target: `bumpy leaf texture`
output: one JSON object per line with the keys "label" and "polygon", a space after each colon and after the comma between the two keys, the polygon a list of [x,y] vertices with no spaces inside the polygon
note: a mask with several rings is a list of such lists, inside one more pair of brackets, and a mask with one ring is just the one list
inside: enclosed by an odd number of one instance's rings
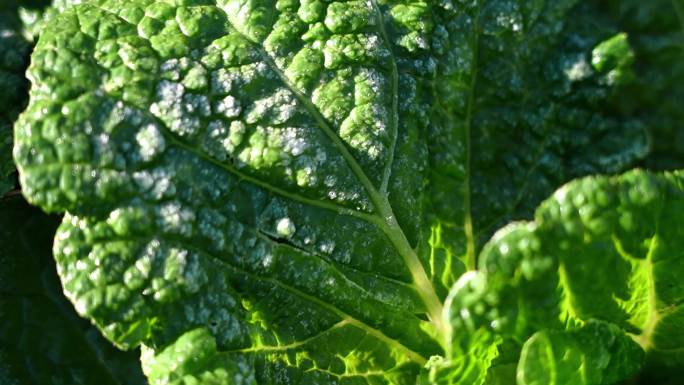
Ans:
{"label": "bumpy leaf texture", "polygon": [[642,354],[646,352],[646,370],[679,379],[684,366],[682,321],[684,316],[684,286],[681,279],[683,266],[681,254],[682,228],[679,223],[684,204],[684,176],[681,172],[655,175],[637,170],[618,177],[592,177],[572,182],[559,190],[538,208],[534,222],[512,224],[498,232],[482,251],[479,272],[466,274],[451,293],[449,314],[455,346],[462,351],[472,344],[471,339],[481,339],[483,334],[511,340],[523,346],[517,370],[518,382],[524,384],[610,384],[629,377],[639,369]]}
{"label": "bumpy leaf texture", "polygon": [[70,6],[77,5],[86,1],[84,0],[35,0],[20,2],[22,6],[18,8],[18,13],[23,25],[23,34],[29,41],[33,42],[37,41],[38,37],[45,26],[53,18]]}
{"label": "bumpy leaf texture", "polygon": [[543,330],[533,335],[525,344],[522,350],[517,375],[517,382],[521,385],[533,385],[566,384],[570,385],[589,384],[614,384],[630,376],[638,370],[643,353],[639,346],[616,325],[591,321],[583,327],[567,331]]}
{"label": "bumpy leaf texture", "polygon": [[86,385],[99,384],[115,385],[122,384],[144,384],[145,380],[139,366],[135,352],[123,353],[115,349],[90,325],[75,313],[70,303],[63,297],[59,280],[55,270],[50,245],[59,222],[57,218],[48,216],[30,206],[20,197],[0,199],[0,295],[0,383],[7,385],[43,384],[47,385],[70,384]]}
{"label": "bumpy leaf texture", "polygon": [[[563,181],[582,174],[621,170],[646,154],[649,145],[644,128],[603,106],[627,77],[632,52],[624,37],[611,28],[596,28],[586,8],[575,1],[531,2],[501,1],[386,1],[93,0],[62,12],[41,34],[28,75],[33,84],[30,104],[16,125],[15,155],[26,197],[48,211],[67,211],[55,241],[56,260],[65,291],[80,314],[91,319],[112,342],[125,349],[143,344],[144,369],[153,384],[207,383],[262,384],[310,383],[413,384],[431,355],[443,355],[452,366],[450,328],[442,319],[442,301],[467,266],[474,267],[476,252],[485,236],[508,218],[525,213]],[[507,356],[495,345],[496,350],[474,348],[477,382],[490,361]],[[592,51],[603,52],[613,59],[592,64]],[[424,372],[421,380],[436,381]]]}
{"label": "bumpy leaf texture", "polygon": [[458,255],[466,255],[467,264],[473,268],[477,249],[495,229],[515,218],[527,216],[541,200],[565,181],[585,174],[619,171],[629,166],[633,160],[646,154],[649,144],[640,122],[606,107],[613,96],[624,69],[618,66],[625,57],[606,63],[592,63],[592,58],[604,47],[601,43],[615,37],[617,30],[596,16],[592,5],[573,1],[538,2],[488,1],[460,16],[462,29],[451,36],[457,49],[449,56],[464,70],[443,87],[449,96],[442,119],[436,120],[430,133],[431,150],[432,205],[441,225],[453,227],[467,236],[448,245]]}

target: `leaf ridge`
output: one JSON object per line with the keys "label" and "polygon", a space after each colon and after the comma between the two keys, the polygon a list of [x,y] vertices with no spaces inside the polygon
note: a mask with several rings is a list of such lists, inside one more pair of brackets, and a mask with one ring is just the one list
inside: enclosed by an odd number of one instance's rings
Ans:
{"label": "leaf ridge", "polygon": [[377,190],[357,161],[340,138],[332,129],[324,117],[312,102],[295,87],[291,83],[269,55],[264,50],[259,43],[244,34],[231,25],[240,36],[254,45],[260,56],[270,69],[276,73],[283,83],[295,96],[312,116],[323,131],[333,143],[368,193],[376,211],[386,223],[380,227],[390,239],[403,259],[412,275],[418,291],[426,306],[432,320],[442,335],[446,335],[441,315],[443,306],[440,300],[431,284],[423,266],[398,223],[387,198]]}
{"label": "leaf ridge", "polygon": [[389,345],[404,351],[405,354],[413,360],[419,363],[424,363],[428,361],[419,353],[414,351],[395,339],[388,336],[381,331],[354,317],[332,305],[315,297],[274,278],[269,278],[261,277],[247,271],[240,269],[221,260],[218,261],[229,268],[242,274],[250,276],[252,279],[270,282],[310,302],[312,302],[334,313],[344,319],[348,319],[349,323],[355,325],[369,334],[381,339]]}
{"label": "leaf ridge", "polygon": [[336,135],[324,117],[318,109],[311,101],[292,85],[283,72],[277,66],[269,55],[255,42],[251,40],[246,36],[241,34],[241,36],[255,44],[255,48],[264,62],[268,65],[271,70],[275,72],[289,91],[293,93],[311,115],[325,134],[333,143],[335,147],[341,154],[354,173],[371,197],[371,198],[378,211],[378,201],[379,195],[374,186],[357,161],[347,148],[338,135]]}
{"label": "leaf ridge", "polygon": [[377,217],[357,210],[353,210],[336,204],[320,200],[305,197],[295,193],[292,193],[244,173],[228,164],[219,161],[199,150],[185,143],[170,132],[167,126],[160,122],[163,127],[167,136],[175,145],[200,157],[204,160],[240,178],[267,190],[275,194],[312,206],[336,212],[341,215],[351,216],[356,217],[370,223],[377,224],[381,221]]}
{"label": "leaf ridge", "polygon": [[645,259],[641,261],[642,267],[647,270],[648,282],[648,294],[647,301],[648,313],[641,333],[634,338],[642,347],[646,352],[652,348],[652,336],[655,331],[661,316],[658,307],[658,302],[657,293],[655,285],[656,279],[654,269],[653,255],[658,246],[658,232],[657,228],[660,223],[656,223],[656,228],[655,235],[651,238],[648,251]]}
{"label": "leaf ridge", "polygon": [[338,329],[350,324],[350,320],[346,319],[343,319],[329,328],[318,333],[303,340],[283,345],[268,346],[268,345],[257,346],[241,349],[229,350],[223,351],[226,353],[252,353],[277,352],[286,351],[300,347],[321,337],[329,333],[334,330]]}
{"label": "leaf ridge", "polygon": [[[403,351],[413,360],[419,363],[424,363],[428,361],[419,353],[411,349],[397,340],[387,335],[378,329],[354,317],[343,310],[331,304],[275,278],[260,276],[236,266],[222,259],[215,257],[210,253],[186,242],[157,236],[156,238],[161,239],[170,244],[176,244],[188,249],[207,256],[228,269],[240,274],[248,276],[253,280],[270,282],[301,298],[313,303],[335,314],[349,323],[363,330],[367,333]],[[127,241],[135,240],[134,237],[121,239]],[[155,239],[154,238],[138,238],[138,240],[144,240]]]}

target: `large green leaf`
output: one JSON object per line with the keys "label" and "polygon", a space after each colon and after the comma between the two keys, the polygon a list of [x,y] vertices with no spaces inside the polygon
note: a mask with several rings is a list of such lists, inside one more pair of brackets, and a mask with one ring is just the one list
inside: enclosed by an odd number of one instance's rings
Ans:
{"label": "large green leaf", "polygon": [[[444,101],[437,105],[429,137],[431,197],[429,206],[435,231],[444,234],[441,244],[447,254],[454,254],[473,269],[479,248],[496,229],[514,219],[527,218],[538,204],[556,188],[571,179],[589,174],[622,171],[648,152],[649,142],[640,120],[609,107],[609,102],[620,94],[630,80],[615,75],[629,71],[630,48],[610,52],[614,60],[592,64],[592,59],[606,52],[606,43],[622,35],[609,20],[602,19],[595,9],[594,2],[560,1],[493,1],[471,2],[472,6],[458,16],[458,28],[450,34],[456,51],[447,56],[454,62],[455,74],[437,89],[445,93]],[[452,287],[456,275],[444,285]],[[454,239],[453,233],[464,235]]]}
{"label": "large green leaf", "polygon": [[18,197],[0,199],[0,285],[0,382],[4,385],[55,385],[68,384],[83,385],[102,384],[113,385],[117,384],[136,385],[145,383],[136,352],[123,353],[118,351],[102,338],[97,330],[76,314],[71,305],[61,293],[61,287],[56,273],[50,245],[59,221],[56,217],[47,216]]}
{"label": "large green leaf", "polygon": [[[615,29],[596,29],[575,1],[519,3],[515,1],[438,2],[221,0],[91,0],[53,18],[41,35],[28,75],[33,84],[30,104],[16,125],[15,157],[20,168],[22,187],[30,201],[51,212],[67,211],[55,241],[56,260],[65,291],[80,314],[91,319],[112,342],[126,349],[144,344],[144,367],[153,383],[223,382],[268,384],[305,383],[412,384],[431,355],[445,356],[429,363],[433,373],[455,365],[449,326],[442,321],[442,301],[468,262],[472,266],[481,239],[500,223],[525,213],[556,185],[580,174],[625,169],[648,150],[644,129],[602,107],[619,85],[611,76],[629,66],[629,45],[614,51]],[[498,345],[466,351],[492,363],[502,355]],[[588,64],[593,50],[616,52],[616,60],[594,67]],[[473,378],[482,379],[489,364],[473,360]]]}
{"label": "large green leaf", "polygon": [[[568,382],[567,371],[585,370],[583,384],[610,384],[633,375],[640,364],[635,343],[619,342],[627,332],[646,352],[647,369],[654,371],[672,370],[679,371],[684,367],[684,333],[681,328],[684,311],[684,292],[681,244],[684,235],[680,221],[684,208],[684,176],[681,172],[655,175],[636,170],[619,177],[591,177],[573,182],[561,188],[537,210],[534,222],[513,224],[498,232],[482,251],[480,271],[462,278],[463,282],[455,287],[449,301],[453,305],[449,314],[457,347],[471,345],[470,340],[485,333],[513,340],[525,345],[518,369],[518,378],[524,383],[541,383],[546,378],[555,378],[550,383]],[[592,324],[592,319],[612,323],[601,331],[574,330],[579,327]],[[545,354],[550,361],[562,360],[553,365],[545,365],[528,355]],[[604,347],[616,343],[624,347],[609,350],[607,355]],[[584,341],[593,333],[597,341],[594,345]],[[530,372],[544,372],[550,377],[530,376]],[[591,366],[581,365],[582,361],[591,362]],[[536,331],[540,332],[525,343]]]}
{"label": "large green leaf", "polygon": [[23,25],[23,34],[29,41],[36,42],[42,30],[45,26],[53,18],[70,6],[80,4],[85,0],[32,0],[30,1],[20,1],[21,5],[18,13]]}

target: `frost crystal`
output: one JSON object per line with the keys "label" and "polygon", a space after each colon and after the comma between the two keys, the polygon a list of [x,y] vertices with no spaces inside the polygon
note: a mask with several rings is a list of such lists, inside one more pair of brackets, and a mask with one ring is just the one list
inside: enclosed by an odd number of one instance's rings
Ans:
{"label": "frost crystal", "polygon": [[295,234],[296,229],[294,224],[290,218],[285,217],[280,219],[277,223],[276,228],[278,235],[285,237],[290,237]]}
{"label": "frost crystal", "polygon": [[239,116],[241,112],[241,107],[239,101],[235,97],[231,96],[227,96],[215,104],[214,109],[214,113],[221,114],[227,118],[234,118]]}
{"label": "frost crystal", "polygon": [[140,148],[140,156],[145,161],[150,161],[165,150],[165,139],[156,124],[148,124],[140,130],[136,136],[136,140]]}

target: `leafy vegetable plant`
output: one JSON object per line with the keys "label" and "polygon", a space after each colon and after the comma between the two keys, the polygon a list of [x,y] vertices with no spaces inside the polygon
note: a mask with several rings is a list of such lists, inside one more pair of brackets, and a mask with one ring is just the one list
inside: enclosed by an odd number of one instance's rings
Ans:
{"label": "leafy vegetable plant", "polygon": [[[612,384],[624,381],[677,379],[684,367],[682,227],[678,219],[684,211],[684,173],[632,171],[611,178],[587,174],[618,174],[639,164],[680,167],[679,147],[660,140],[684,126],[679,110],[655,104],[654,90],[681,102],[683,94],[666,80],[645,83],[642,79],[659,72],[667,79],[681,79],[679,68],[667,71],[668,60],[647,59],[652,51],[682,57],[674,37],[682,34],[681,1],[664,1],[634,17],[637,2],[476,0],[328,1],[312,0],[91,0],[57,3],[33,29],[41,31],[27,75],[32,84],[29,104],[14,125],[14,156],[25,198],[45,211],[64,214],[52,248],[64,292],[80,315],[89,319],[110,342],[123,349],[141,348],[142,368],[150,384],[391,384],[395,385],[546,384]],[[654,13],[668,15],[660,29],[630,20],[651,20]],[[650,128],[656,108],[661,124]],[[653,34],[661,38],[660,46],[647,40]],[[534,214],[531,222],[510,222]]]}

